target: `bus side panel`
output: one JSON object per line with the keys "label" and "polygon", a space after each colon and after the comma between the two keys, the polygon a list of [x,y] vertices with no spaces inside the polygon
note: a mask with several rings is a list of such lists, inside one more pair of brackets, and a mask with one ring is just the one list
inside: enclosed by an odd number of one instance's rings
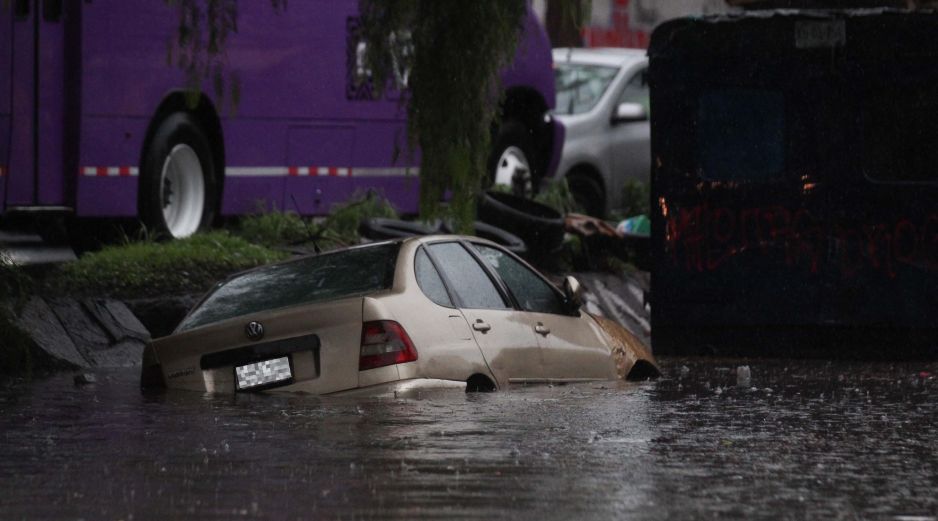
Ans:
{"label": "bus side panel", "polygon": [[306,175],[299,175],[298,167],[293,171],[296,175],[291,175],[285,181],[284,204],[290,209],[306,214],[326,214],[336,202],[348,200],[352,193],[348,166],[352,164],[352,147],[355,140],[355,127],[347,125],[320,125],[310,126],[290,126],[288,133],[287,161],[289,165],[304,166],[311,170],[302,171]]}
{"label": "bus side panel", "polygon": [[35,65],[35,13],[31,9],[27,16],[14,18],[12,31],[11,116],[10,156],[6,178],[6,207],[20,205],[29,206],[35,204],[35,160],[34,147],[35,127],[34,123],[35,85],[33,73]]}
{"label": "bus side panel", "polygon": [[179,14],[163,2],[150,2],[143,0],[97,0],[92,3],[84,3],[82,17],[82,108],[84,117],[115,116],[150,118],[161,101],[172,90],[185,86],[185,78],[179,68],[167,61],[168,45],[173,41]]}
{"label": "bus side panel", "polygon": [[554,109],[556,101],[552,54],[550,42],[545,30],[529,7],[525,18],[523,30],[514,59],[502,76],[502,82],[505,89],[516,86],[522,86],[532,88],[538,92],[544,99],[549,109]]}
{"label": "bus side panel", "polygon": [[237,215],[262,210],[277,210],[294,209],[290,206],[284,206],[283,197],[287,171],[286,164],[286,150],[287,128],[282,120],[255,120],[239,117],[224,119],[222,124],[224,133],[227,169],[221,211],[223,215]]}
{"label": "bus side panel", "polygon": [[80,166],[74,174],[78,179],[76,193],[75,214],[84,217],[133,217],[137,215],[137,186],[141,145],[150,120],[140,117],[84,117],[82,124],[82,136]]}
{"label": "bus side panel", "polygon": [[241,97],[235,117],[250,119],[259,118],[354,121],[356,125],[383,120],[403,120],[404,115],[394,99],[374,100],[363,90],[354,88],[358,85],[353,77],[359,40],[356,27],[357,13],[357,0],[309,0],[288,3],[283,11],[274,10],[268,2],[240,5],[239,32],[230,38],[228,52],[230,68],[241,80]]}
{"label": "bus side panel", "polygon": [[[36,118],[37,132],[35,145],[38,151],[36,155],[36,204],[41,205],[64,205],[70,202],[66,195],[66,165],[69,154],[66,146],[67,114],[66,99],[71,99],[69,91],[71,87],[66,80],[69,65],[65,60],[74,56],[66,54],[70,47],[66,38],[65,25],[77,23],[79,4],[65,2],[57,9],[43,4],[43,14],[38,15],[39,41],[36,77],[39,83],[36,95]],[[75,172],[73,166],[70,173]]]}
{"label": "bus side panel", "polygon": [[178,20],[178,13],[161,2],[98,0],[92,3],[81,3],[81,90],[80,139],[77,170],[73,173],[77,178],[75,209],[76,215],[86,217],[132,217],[137,215],[137,184],[148,125],[162,99],[174,89],[184,85],[184,79],[178,68],[167,64],[167,45]]}
{"label": "bus side panel", "polygon": [[11,111],[12,103],[11,99],[12,77],[12,6],[0,6],[0,215],[4,211],[6,199],[6,181],[10,155],[9,147],[11,130]]}
{"label": "bus side panel", "polygon": [[[280,13],[266,4],[246,8],[237,37],[232,38],[229,53],[231,67],[241,80],[241,99],[235,116],[224,119],[228,171],[222,213],[237,214],[256,207],[259,194],[283,208],[306,214],[327,215],[333,207],[363,189],[383,192],[402,212],[416,212],[417,187],[411,182],[404,187],[402,176],[407,167],[417,163],[404,161],[407,143],[406,113],[392,89],[383,99],[373,99],[370,89],[355,75],[358,65],[357,0],[292,2]],[[257,126],[268,120],[279,121],[281,126],[263,134],[277,136],[277,144],[258,140]],[[355,178],[355,173],[365,173],[365,178]]]}
{"label": "bus side panel", "polygon": [[[386,194],[403,213],[416,212],[419,187],[413,178],[418,157],[407,157],[406,114],[394,89],[377,101],[359,63],[360,39],[357,27],[357,0],[290,2],[280,11],[267,2],[239,3],[238,31],[228,37],[223,96],[217,96],[209,80],[202,89],[214,103],[221,120],[225,173],[221,213],[229,215],[255,211],[259,202],[268,208],[293,209],[297,207],[303,213],[324,214],[357,191],[370,188]],[[82,113],[78,215],[134,215],[137,195],[129,190],[120,202],[97,201],[101,171],[119,187],[108,193],[115,196],[137,185],[110,177],[106,172],[129,172],[130,177],[138,176],[149,121],[168,94],[185,86],[185,78],[174,64],[167,64],[167,48],[175,39],[179,13],[164,3],[139,0],[100,0],[82,4]],[[549,47],[540,26],[530,17],[528,31],[516,69],[505,76],[511,81],[538,89],[551,107],[554,99]],[[236,107],[231,104],[233,81],[238,80],[239,101]],[[343,129],[337,133],[290,130],[294,128]]]}

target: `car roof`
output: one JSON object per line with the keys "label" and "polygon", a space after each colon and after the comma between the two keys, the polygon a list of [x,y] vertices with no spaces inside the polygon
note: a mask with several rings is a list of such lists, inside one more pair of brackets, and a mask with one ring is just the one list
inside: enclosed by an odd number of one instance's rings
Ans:
{"label": "car roof", "polygon": [[400,239],[403,243],[409,243],[413,242],[421,244],[445,241],[461,240],[479,243],[483,243],[498,246],[497,244],[489,240],[477,236],[473,236],[453,234],[432,234],[434,235],[418,236]]}
{"label": "car roof", "polygon": [[646,60],[646,50],[629,48],[555,48],[552,53],[554,62],[559,63],[565,62],[583,64],[601,65],[619,67],[627,64]]}

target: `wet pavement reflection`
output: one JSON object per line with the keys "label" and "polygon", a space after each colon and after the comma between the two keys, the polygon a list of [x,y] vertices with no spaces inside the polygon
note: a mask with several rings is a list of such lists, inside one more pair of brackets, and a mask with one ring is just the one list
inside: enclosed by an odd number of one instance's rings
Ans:
{"label": "wet pavement reflection", "polygon": [[[0,389],[0,518],[5,519],[397,519],[680,519],[703,518],[778,519],[938,519],[938,363],[883,364],[812,361],[664,359],[666,377],[656,382],[526,387],[488,394],[438,393],[410,399],[352,399],[267,395],[207,396],[188,392],[140,393],[135,370],[99,371],[96,386],[75,387],[69,374]],[[749,386],[736,386],[738,365],[751,366]]]}

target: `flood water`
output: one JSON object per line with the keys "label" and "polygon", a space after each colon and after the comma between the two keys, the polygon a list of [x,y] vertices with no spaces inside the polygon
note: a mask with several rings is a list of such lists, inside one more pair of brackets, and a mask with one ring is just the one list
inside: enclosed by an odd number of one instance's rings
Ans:
{"label": "flood water", "polygon": [[[98,384],[77,388],[68,374],[0,388],[0,519],[177,519],[690,519],[694,518],[783,519],[938,519],[938,363],[876,364],[812,361],[665,359],[666,377],[656,382],[526,387],[488,394],[438,393],[407,400],[264,395],[210,396],[186,392],[140,393],[135,370],[98,371]],[[736,387],[736,365],[751,366],[751,386]]]}

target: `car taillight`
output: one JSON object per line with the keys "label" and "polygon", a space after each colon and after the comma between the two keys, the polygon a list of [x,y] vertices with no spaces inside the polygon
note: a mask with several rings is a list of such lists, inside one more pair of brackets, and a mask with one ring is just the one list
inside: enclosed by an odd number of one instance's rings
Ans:
{"label": "car taillight", "polygon": [[418,358],[417,352],[411,340],[404,329],[395,321],[372,321],[363,323],[359,369],[364,370],[414,361]]}

